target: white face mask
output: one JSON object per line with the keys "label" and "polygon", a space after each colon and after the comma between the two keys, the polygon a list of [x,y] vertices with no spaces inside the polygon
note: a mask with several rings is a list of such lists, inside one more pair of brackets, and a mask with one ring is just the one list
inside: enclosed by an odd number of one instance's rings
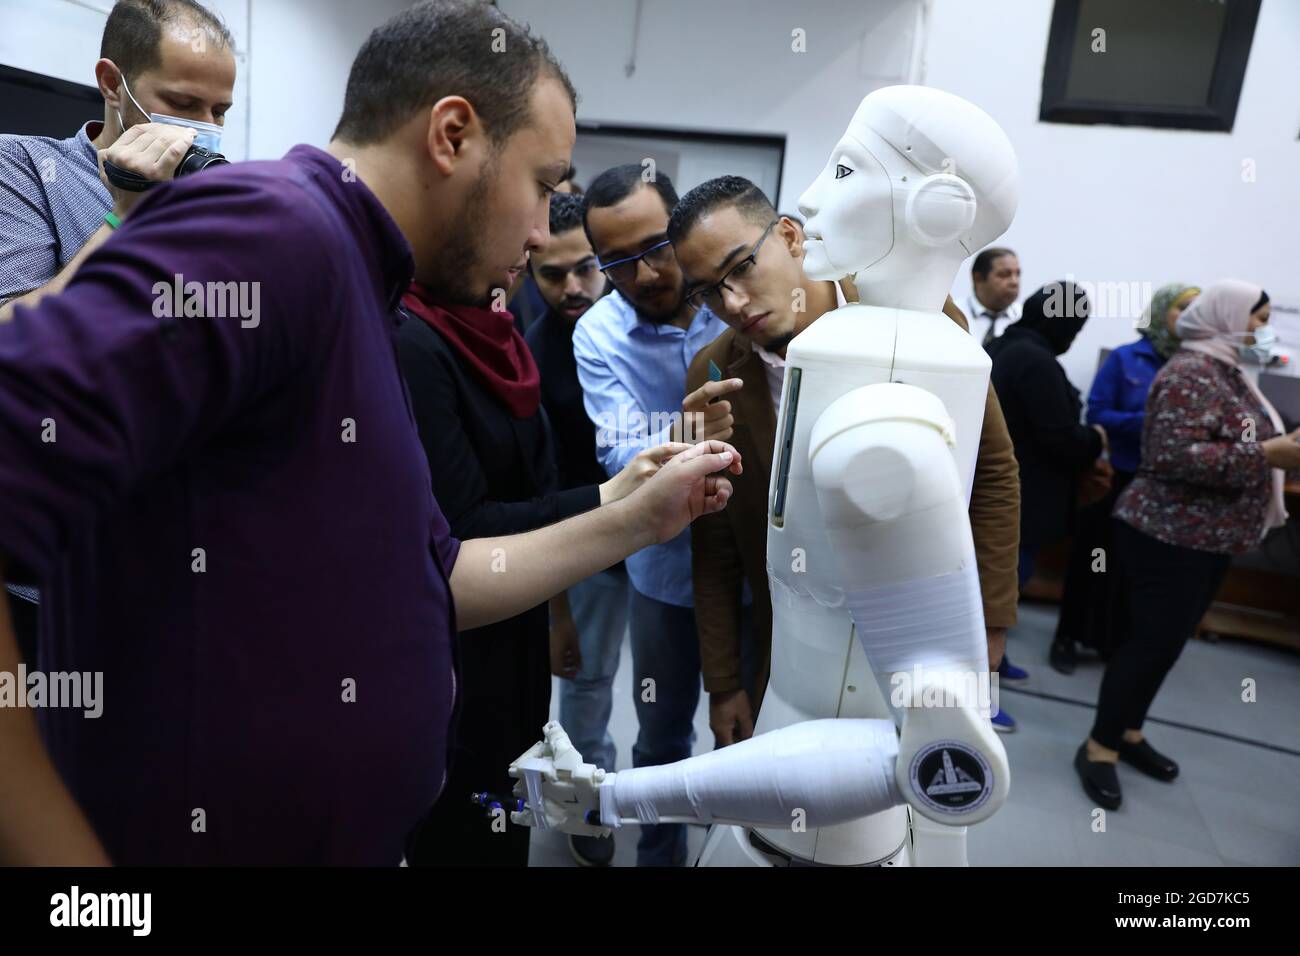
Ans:
{"label": "white face mask", "polygon": [[[222,127],[204,122],[155,113],[146,113],[132,94],[123,74],[121,78],[122,88],[140,113],[148,116],[151,122],[190,128],[197,132],[192,144],[215,153],[219,152]],[[119,109],[118,117],[124,131],[126,127]]]}
{"label": "white face mask", "polygon": [[1253,357],[1261,366],[1267,365],[1271,357],[1272,346],[1277,343],[1277,333],[1273,328],[1267,325],[1262,325],[1253,332],[1255,341],[1253,345],[1238,345],[1239,354],[1244,358]]}

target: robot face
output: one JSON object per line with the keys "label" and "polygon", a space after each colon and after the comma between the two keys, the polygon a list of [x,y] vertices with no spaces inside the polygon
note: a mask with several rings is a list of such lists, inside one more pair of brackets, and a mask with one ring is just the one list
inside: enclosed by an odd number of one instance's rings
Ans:
{"label": "robot face", "polygon": [[865,270],[888,254],[894,245],[893,191],[886,169],[858,139],[846,134],[836,145],[825,168],[800,198],[799,209],[805,218],[804,271],[811,279],[834,280]]}

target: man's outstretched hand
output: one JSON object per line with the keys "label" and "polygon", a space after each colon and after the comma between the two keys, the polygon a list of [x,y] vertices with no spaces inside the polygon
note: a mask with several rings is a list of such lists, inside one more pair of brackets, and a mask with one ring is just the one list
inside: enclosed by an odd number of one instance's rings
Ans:
{"label": "man's outstretched hand", "polygon": [[635,536],[644,544],[664,543],[675,537],[692,521],[702,515],[722,510],[733,490],[724,473],[738,474],[742,473],[741,456],[730,444],[717,440],[707,440],[694,445],[688,450],[675,455],[635,492],[624,500],[632,517]]}

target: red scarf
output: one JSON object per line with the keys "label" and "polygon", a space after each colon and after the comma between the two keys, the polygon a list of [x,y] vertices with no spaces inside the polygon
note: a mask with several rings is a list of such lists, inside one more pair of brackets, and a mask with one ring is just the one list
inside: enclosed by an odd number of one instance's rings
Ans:
{"label": "red scarf", "polygon": [[445,307],[434,303],[428,290],[419,283],[413,283],[401,300],[407,309],[440,333],[462,357],[475,377],[499,399],[515,419],[526,419],[536,415],[540,402],[540,374],[526,342],[516,329],[513,315],[509,312],[468,306]]}

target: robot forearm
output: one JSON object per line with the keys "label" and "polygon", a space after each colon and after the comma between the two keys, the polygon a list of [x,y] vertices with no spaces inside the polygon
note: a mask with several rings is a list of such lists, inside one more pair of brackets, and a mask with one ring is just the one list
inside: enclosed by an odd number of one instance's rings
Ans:
{"label": "robot forearm", "polygon": [[511,773],[521,779],[515,794],[527,800],[527,808],[511,815],[515,823],[593,835],[607,828],[663,822],[693,822],[775,827],[795,825],[823,827],[861,818],[904,802],[895,782],[898,740],[892,720],[825,719],[797,724],[670,765],[639,768],[608,774],[580,761],[559,724],[553,722],[544,729],[546,739],[516,761]]}
{"label": "robot forearm", "polygon": [[904,802],[894,782],[898,741],[892,721],[823,719],[794,725],[669,765],[637,768],[612,775],[600,788],[600,816],[602,825],[652,824],[664,819],[760,826],[789,826],[795,821],[812,828],[833,825],[881,811]]}

